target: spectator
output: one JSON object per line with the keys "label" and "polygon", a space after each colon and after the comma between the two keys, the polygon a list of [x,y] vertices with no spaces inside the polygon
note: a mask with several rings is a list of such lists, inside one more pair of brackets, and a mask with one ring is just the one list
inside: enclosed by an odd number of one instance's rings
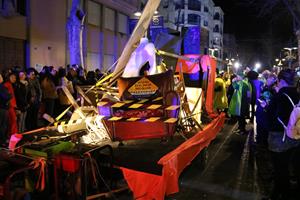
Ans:
{"label": "spectator", "polygon": [[222,77],[222,74],[219,74],[217,70],[217,72],[218,74],[216,80],[215,78],[214,99],[214,107],[218,112],[223,111],[228,108],[228,102],[226,94],[226,84]]}
{"label": "spectator", "polygon": [[70,92],[72,95],[74,92],[74,90],[72,82],[67,79],[66,76],[66,71],[64,68],[60,67],[58,71],[58,89],[57,89],[59,100],[59,113],[61,113],[63,111],[71,104],[68,98],[62,88],[62,87],[66,87]]}
{"label": "spectator", "polygon": [[35,70],[31,68],[32,69],[29,69],[27,73],[28,80],[29,86],[28,84],[29,90],[29,107],[27,111],[27,116],[31,116],[26,118],[26,127],[28,130],[32,130],[38,128],[38,113],[40,106],[42,98],[42,92],[40,84]]}
{"label": "spectator", "polygon": [[93,71],[89,71],[87,74],[86,80],[86,84],[89,85],[95,85],[97,81],[96,77],[96,73]]}
{"label": "spectator", "polygon": [[18,133],[17,120],[16,112],[15,110],[17,106],[16,101],[13,85],[16,81],[16,75],[12,72],[7,75],[4,85],[7,89],[11,97],[9,104],[8,115],[8,133],[7,137],[9,138],[12,135],[16,133]]}
{"label": "spectator", "polygon": [[248,81],[247,79],[241,79],[240,77],[236,77],[232,82],[233,88],[234,88],[234,92],[230,102],[229,109],[229,114],[232,116],[236,116],[238,120],[238,129],[234,131],[239,134],[245,134],[246,132],[246,118],[249,117],[249,107],[251,95],[251,86]]}
{"label": "spectator", "polygon": [[15,85],[15,93],[17,105],[16,114],[17,112],[17,117],[18,129],[19,133],[21,133],[25,131],[25,123],[27,112],[28,107],[29,109],[29,90],[28,81],[26,80],[26,76],[25,72],[21,71],[19,73],[19,78]]}
{"label": "spectator", "polygon": [[267,108],[271,100],[275,94],[276,93],[275,88],[274,88],[277,82],[277,78],[275,74],[270,74],[266,77],[266,84],[263,88],[257,102],[257,107],[255,115],[256,117],[256,140],[257,144],[260,144],[266,147],[267,147],[268,129],[268,121],[267,112],[266,108]]}
{"label": "spectator", "polygon": [[43,100],[43,102],[45,106],[45,113],[50,116],[54,118],[55,101],[58,97],[54,81],[53,70],[50,69],[52,68],[46,68],[44,73],[43,76],[44,77],[41,81],[41,85]]}
{"label": "spectator", "polygon": [[[278,91],[271,100],[270,104],[267,108],[269,126],[268,147],[271,152],[272,158],[272,162],[274,169],[274,186],[273,191],[271,195],[271,199],[289,199],[290,190],[289,171],[290,162],[293,154],[299,147],[300,141],[291,139],[287,137],[283,140],[285,135],[283,126],[278,119],[279,119],[286,125],[288,122],[290,114],[293,109],[293,105],[291,103],[289,99],[286,95],[288,95],[295,104],[299,101],[300,98],[295,87],[293,87],[294,81],[294,74],[293,70],[289,69],[285,69],[280,71],[278,75],[277,90]],[[299,180],[299,169],[297,169],[298,177]],[[299,154],[298,157],[299,160]]]}
{"label": "spectator", "polygon": [[97,81],[98,80],[102,78],[103,74],[104,73],[100,73],[102,72],[98,69],[95,70],[96,76]]}
{"label": "spectator", "polygon": [[11,97],[7,89],[3,84],[3,78],[1,74],[0,75],[0,145],[6,145],[7,136],[8,124],[9,123],[8,118],[8,114],[9,104]]}
{"label": "spectator", "polygon": [[249,82],[251,85],[252,90],[251,93],[251,102],[250,100],[251,109],[250,122],[254,123],[254,119],[255,113],[257,100],[260,96],[262,86],[262,82],[259,80],[258,79],[258,73],[254,71],[250,71],[247,73],[247,77],[249,81]]}

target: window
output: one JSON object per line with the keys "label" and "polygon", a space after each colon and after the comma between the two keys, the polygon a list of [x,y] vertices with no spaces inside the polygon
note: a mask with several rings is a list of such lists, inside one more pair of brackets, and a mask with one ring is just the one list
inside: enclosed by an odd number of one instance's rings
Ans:
{"label": "window", "polygon": [[182,9],[184,9],[184,0],[179,1],[181,0],[177,1],[174,2],[175,6],[175,10]]}
{"label": "window", "polygon": [[213,30],[214,32],[219,33],[219,25],[215,25],[214,29]]}
{"label": "window", "polygon": [[103,57],[103,63],[102,70],[105,71],[111,67],[113,65],[114,61],[114,55],[108,54],[104,54]]}
{"label": "window", "polygon": [[199,25],[201,21],[201,19],[200,15],[194,14],[188,14],[188,24],[197,25]]}
{"label": "window", "polygon": [[188,9],[190,10],[201,11],[201,1],[199,0],[189,0],[188,3]]}
{"label": "window", "polygon": [[25,16],[26,16],[26,0],[3,0],[1,1],[0,2],[0,16],[10,17],[15,15],[18,14]]}
{"label": "window", "polygon": [[94,70],[100,67],[100,54],[98,53],[87,52],[87,70],[89,71]]}
{"label": "window", "polygon": [[109,30],[114,31],[115,29],[115,14],[114,10],[110,9],[105,7],[104,12],[104,27]]}
{"label": "window", "polygon": [[128,30],[128,18],[127,16],[120,13],[118,13],[118,32],[125,34],[127,34]]}
{"label": "window", "polygon": [[88,1],[88,23],[96,26],[100,26],[100,16],[101,8],[99,4],[92,1]]}
{"label": "window", "polygon": [[220,15],[217,11],[214,16],[214,20],[220,20]]}
{"label": "window", "polygon": [[204,26],[208,27],[206,26],[208,26],[208,21],[204,20]]}
{"label": "window", "polygon": [[26,16],[26,0],[17,0],[17,12],[22,15],[25,16]]}
{"label": "window", "polygon": [[204,12],[209,12],[209,10],[207,6],[204,7]]}

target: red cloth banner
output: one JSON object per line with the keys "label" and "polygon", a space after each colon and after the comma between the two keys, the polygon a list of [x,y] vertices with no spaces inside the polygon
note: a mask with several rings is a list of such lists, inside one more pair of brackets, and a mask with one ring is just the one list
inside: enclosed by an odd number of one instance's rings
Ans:
{"label": "red cloth banner", "polygon": [[210,59],[210,66],[208,78],[207,90],[206,94],[205,103],[206,112],[207,110],[208,114],[213,115],[213,108],[214,102],[213,104],[214,94],[215,81],[216,73],[217,63],[215,58],[209,57]]}
{"label": "red cloth banner", "polygon": [[[188,74],[192,73],[196,73],[200,71],[199,61],[195,62],[188,61],[183,59],[179,58],[177,62],[176,68],[176,72],[180,72],[180,66],[181,64],[182,72],[183,73],[188,73]],[[186,54],[183,56],[190,58],[196,59],[200,59],[201,55],[195,54]]]}
{"label": "red cloth banner", "polygon": [[188,166],[192,161],[201,151],[203,149],[209,145],[210,143],[216,136],[223,126],[225,119],[225,115],[226,114],[222,113],[201,131],[188,140],[183,143],[174,150],[161,158],[157,163],[163,166],[162,172],[162,176],[152,174],[133,170],[124,168],[121,169],[128,184],[130,189],[134,192],[134,198],[140,200],[160,200],[164,199],[165,195],[176,193],[179,191],[178,180],[179,176],[186,166]]}

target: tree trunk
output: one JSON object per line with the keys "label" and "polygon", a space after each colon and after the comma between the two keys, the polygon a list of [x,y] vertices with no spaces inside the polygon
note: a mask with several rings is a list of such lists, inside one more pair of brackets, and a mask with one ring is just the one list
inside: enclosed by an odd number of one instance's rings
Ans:
{"label": "tree trunk", "polygon": [[80,20],[77,15],[77,11],[79,10],[80,2],[80,0],[73,0],[72,2],[72,6],[69,17],[67,21],[68,42],[69,46],[70,58],[70,64],[76,64],[80,65],[84,67],[82,48],[82,34],[83,22],[84,18],[83,16],[83,20]]}

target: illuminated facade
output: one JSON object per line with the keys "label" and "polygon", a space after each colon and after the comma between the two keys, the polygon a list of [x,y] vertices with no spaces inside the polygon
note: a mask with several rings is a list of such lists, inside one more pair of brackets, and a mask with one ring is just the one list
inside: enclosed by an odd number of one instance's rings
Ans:
{"label": "illuminated facade", "polygon": [[[23,1],[16,1],[17,5],[9,3],[0,9],[0,69],[8,68],[15,65],[40,68],[41,66],[50,65],[57,67],[69,64],[69,52],[67,32],[67,26],[66,25],[72,4],[72,0],[25,0]],[[115,62],[120,55],[126,43],[129,36],[128,25],[128,17],[136,10],[137,0],[81,0],[80,7],[86,15],[83,34],[83,48],[84,62],[87,70],[92,70],[96,68],[105,69]]]}
{"label": "illuminated facade", "polygon": [[[205,35],[204,37],[200,36],[202,40],[207,40],[209,40],[205,42],[201,41],[201,45],[203,44],[206,46],[200,48],[215,48],[219,50],[214,52],[214,54],[220,62],[222,60],[223,48],[223,36],[224,14],[220,7],[215,7],[213,0],[162,0],[162,2],[159,9],[159,13],[164,16],[165,26],[180,31],[184,27],[197,26],[201,26],[201,33]],[[206,35],[209,35],[207,39]]]}

